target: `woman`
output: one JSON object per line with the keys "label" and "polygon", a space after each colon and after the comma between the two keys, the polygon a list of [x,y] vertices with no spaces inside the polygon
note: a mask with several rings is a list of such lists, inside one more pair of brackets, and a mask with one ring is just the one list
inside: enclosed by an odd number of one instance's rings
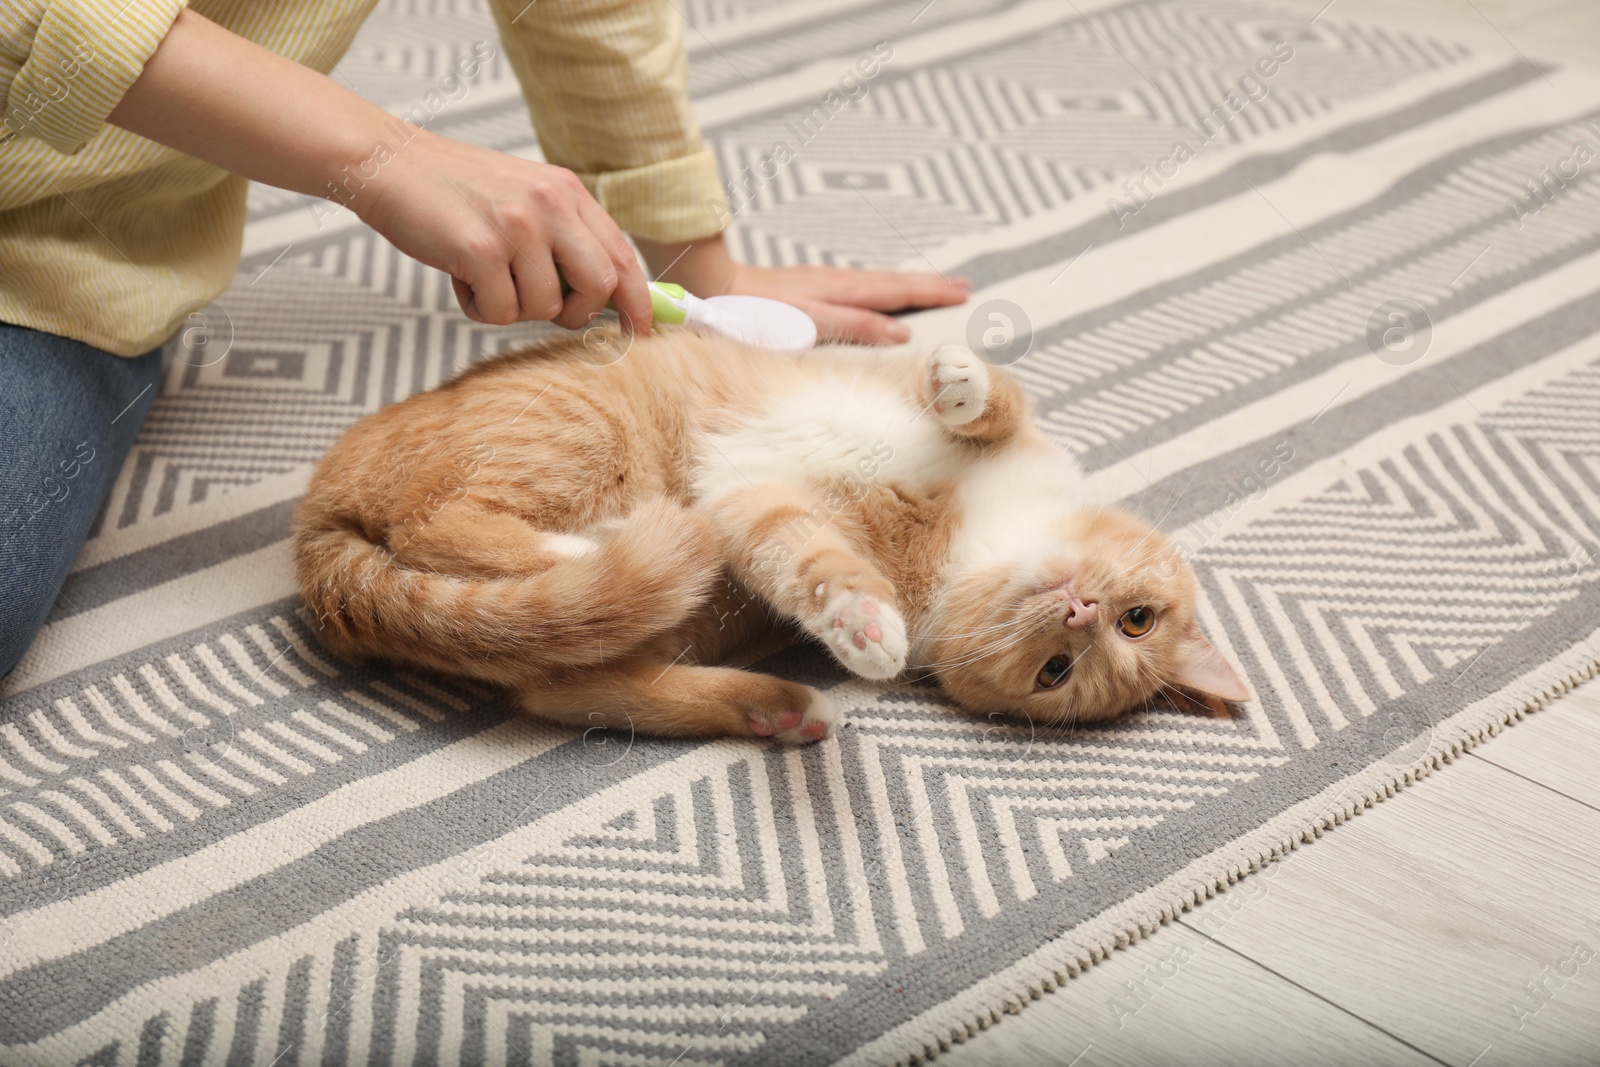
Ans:
{"label": "woman", "polygon": [[670,0],[491,0],[506,56],[521,81],[547,163],[529,162],[409,127],[402,143],[393,118],[329,76],[374,0],[147,0],[13,0],[0,11],[0,86],[5,123],[0,146],[0,676],[15,667],[49,611],[153,399],[160,372],[160,345],[190,313],[222,293],[237,266],[249,179],[333,200],[352,210],[403,252],[450,275],[465,315],[491,325],[537,319],[580,328],[611,300],[633,329],[650,329],[646,280],[623,233],[631,234],[651,271],[702,295],[741,291],[785,300],[809,311],[825,335],[866,343],[904,340],[906,328],[882,311],[962,302],[966,284],[924,275],[811,268],[761,269],[735,264],[717,230],[726,218],[715,160],[702,141],[688,104],[680,18]]}

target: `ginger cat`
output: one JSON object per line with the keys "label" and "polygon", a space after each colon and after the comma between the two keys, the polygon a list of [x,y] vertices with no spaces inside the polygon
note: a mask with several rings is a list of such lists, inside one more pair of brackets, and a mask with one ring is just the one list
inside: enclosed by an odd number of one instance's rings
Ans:
{"label": "ginger cat", "polygon": [[522,708],[554,721],[671,736],[755,736],[802,742],[827,737],[839,713],[826,695],[793,681],[716,664],[798,625],[858,676],[888,680],[910,667],[930,673],[960,706],[1053,724],[1098,721],[1144,703],[1167,686],[1233,701],[1249,698],[1241,679],[1197,630],[1193,574],[1158,531],[1124,511],[1088,506],[1076,464],[1032,423],[1020,388],[961,346],[944,346],[924,358],[828,347],[792,357],[685,329],[659,329],[610,366],[587,362],[585,339],[567,338],[483,362],[446,384],[361,419],[321,461],[297,515],[296,553],[300,585],[325,641],[342,654],[404,662],[512,687]]}

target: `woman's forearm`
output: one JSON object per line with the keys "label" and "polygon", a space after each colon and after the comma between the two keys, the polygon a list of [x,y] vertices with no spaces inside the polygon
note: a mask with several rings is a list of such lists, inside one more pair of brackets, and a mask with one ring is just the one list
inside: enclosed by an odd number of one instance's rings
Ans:
{"label": "woman's forearm", "polygon": [[335,195],[329,187],[346,167],[369,157],[391,117],[328,77],[281,57],[189,10],[182,11],[138,78],[109,117],[113,124],[222,168],[263,183],[314,195]]}

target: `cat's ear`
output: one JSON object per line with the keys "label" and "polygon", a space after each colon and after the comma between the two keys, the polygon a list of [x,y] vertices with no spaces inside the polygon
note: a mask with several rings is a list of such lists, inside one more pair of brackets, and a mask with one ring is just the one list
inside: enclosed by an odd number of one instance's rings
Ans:
{"label": "cat's ear", "polygon": [[1171,683],[1204,695],[1235,703],[1249,700],[1252,694],[1233,667],[1197,630],[1190,630],[1180,645]]}

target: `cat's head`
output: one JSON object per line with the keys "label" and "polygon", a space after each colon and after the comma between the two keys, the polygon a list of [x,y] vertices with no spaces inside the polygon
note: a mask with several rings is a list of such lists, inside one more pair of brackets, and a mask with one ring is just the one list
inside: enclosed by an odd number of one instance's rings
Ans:
{"label": "cat's head", "polygon": [[1101,720],[1143,705],[1167,686],[1229,701],[1248,700],[1249,691],[1226,660],[1203,637],[1196,622],[1194,577],[1188,564],[1163,535],[1137,517],[1116,509],[1095,509],[1064,519],[1026,562],[988,568],[955,580],[941,598],[934,635],[926,641],[927,656],[942,687],[958,702],[974,711],[1013,713],[1039,723],[1073,724]]}

